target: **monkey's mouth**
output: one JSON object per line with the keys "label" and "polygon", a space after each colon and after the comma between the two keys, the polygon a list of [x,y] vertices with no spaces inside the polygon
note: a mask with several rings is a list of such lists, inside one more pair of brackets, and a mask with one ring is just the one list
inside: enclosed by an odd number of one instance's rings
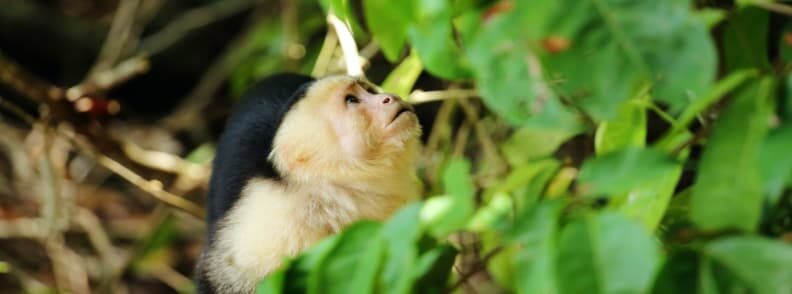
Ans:
{"label": "monkey's mouth", "polygon": [[392,123],[398,119],[401,115],[412,111],[409,107],[403,106],[401,106],[394,116],[390,123]]}

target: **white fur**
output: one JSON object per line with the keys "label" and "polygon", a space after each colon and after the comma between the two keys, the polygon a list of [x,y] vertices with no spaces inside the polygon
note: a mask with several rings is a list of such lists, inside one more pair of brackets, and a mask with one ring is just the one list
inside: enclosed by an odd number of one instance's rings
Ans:
{"label": "white fur", "polygon": [[[361,96],[366,95],[365,90],[355,84],[360,82],[350,77],[334,77],[317,81],[287,115],[276,134],[270,158],[284,178],[279,180],[267,179],[253,179],[248,182],[239,200],[219,223],[214,245],[205,255],[203,262],[209,279],[218,293],[252,293],[257,282],[279,266],[283,258],[295,255],[330,234],[338,232],[351,223],[361,219],[384,220],[408,201],[416,199],[420,193],[420,186],[414,174],[419,145],[420,127],[414,115],[406,115],[394,124],[382,124],[391,121],[386,110],[377,104],[363,104],[349,109],[343,103],[344,95],[352,91]],[[379,97],[365,96],[372,100]]]}

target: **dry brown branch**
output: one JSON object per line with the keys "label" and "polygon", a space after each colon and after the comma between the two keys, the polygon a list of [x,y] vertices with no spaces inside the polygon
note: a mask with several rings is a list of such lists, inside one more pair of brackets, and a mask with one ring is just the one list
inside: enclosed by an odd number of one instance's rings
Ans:
{"label": "dry brown branch", "polygon": [[204,218],[204,210],[199,206],[194,203],[172,193],[165,191],[161,182],[157,180],[147,180],[120,163],[105,155],[101,154],[94,154],[94,156],[101,165],[117,174],[132,184],[145,191],[159,200],[171,206],[179,209],[199,218]]}
{"label": "dry brown branch", "polygon": [[46,238],[49,234],[49,228],[47,223],[44,219],[38,218],[17,218],[3,221],[0,221],[0,239],[17,238],[40,239]]}
{"label": "dry brown branch", "polygon": [[223,54],[212,63],[186,98],[180,102],[175,111],[161,120],[161,124],[173,131],[188,129],[202,129],[203,124],[201,112],[203,111],[231,73],[230,69],[238,65],[242,60],[241,56],[246,55],[239,52],[240,48],[244,48],[243,44],[248,41],[256,27],[266,20],[260,17],[263,12],[263,7],[255,10],[246,29],[236,37],[231,42]]}
{"label": "dry brown branch", "polygon": [[479,118],[479,110],[475,107],[466,99],[459,100],[461,108],[465,114],[468,121],[472,123],[479,144],[482,148],[484,155],[492,166],[493,176],[498,176],[501,172],[505,172],[507,168],[506,161],[502,158],[494,141],[480,121]]}
{"label": "dry brown branch", "polygon": [[60,237],[47,239],[44,243],[45,247],[51,260],[52,265],[58,290],[62,293],[90,293],[90,287],[88,281],[88,275],[82,261],[80,256],[66,246]]}
{"label": "dry brown branch", "polygon": [[767,10],[781,14],[790,15],[792,16],[792,6],[780,3],[773,2],[769,1],[755,1],[750,4],[753,4]]}
{"label": "dry brown branch", "polygon": [[333,30],[327,30],[323,43],[316,60],[312,71],[311,76],[316,77],[320,77],[326,75],[328,71],[330,65],[335,51],[337,47],[338,38]]}
{"label": "dry brown branch", "polygon": [[111,68],[94,73],[88,79],[82,83],[69,88],[66,92],[66,97],[71,101],[75,101],[87,94],[110,89],[123,82],[148,71],[149,67],[149,62],[147,57],[140,55],[126,60]]}
{"label": "dry brown branch", "polygon": [[91,69],[86,76],[86,80],[92,79],[97,73],[109,70],[121,56],[126,46],[129,42],[131,38],[134,38],[133,33],[137,12],[141,5],[141,0],[121,0],[118,4],[113,20],[109,30],[96,61]]}
{"label": "dry brown branch", "polygon": [[140,51],[144,52],[149,55],[157,54],[180,40],[192,30],[202,27],[243,11],[249,8],[261,0],[226,0],[224,1],[215,1],[205,6],[193,9],[188,11],[159,31],[142,40],[140,46]]}
{"label": "dry brown branch", "polygon": [[[123,178],[129,182],[163,202],[173,207],[183,210],[188,213],[199,218],[204,218],[204,212],[202,208],[194,203],[174,194],[168,192],[163,189],[162,183],[156,180],[147,180],[127,167],[115,160],[99,152],[86,142],[80,142],[75,138],[75,134],[59,129],[56,133],[69,141],[78,151],[94,159],[101,165]],[[19,108],[5,101],[0,99],[0,107],[19,111]],[[29,115],[23,115],[29,123],[35,123]]]}
{"label": "dry brown branch", "polygon": [[61,98],[62,94],[62,90],[39,79],[25,70],[16,63],[0,54],[0,82],[9,86],[17,92],[37,102],[49,102],[48,100]]}

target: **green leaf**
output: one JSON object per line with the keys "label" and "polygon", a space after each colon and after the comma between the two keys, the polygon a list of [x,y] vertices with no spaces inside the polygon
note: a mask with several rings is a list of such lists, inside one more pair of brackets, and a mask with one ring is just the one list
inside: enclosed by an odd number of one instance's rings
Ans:
{"label": "green leaf", "polygon": [[671,252],[662,269],[655,280],[652,292],[654,294],[667,294],[690,293],[696,293],[699,285],[699,264],[701,258],[697,251],[687,250],[684,249]]}
{"label": "green leaf", "polygon": [[419,220],[421,208],[420,203],[413,203],[397,212],[383,227],[381,231],[382,238],[386,241],[386,258],[379,278],[381,287],[377,290],[383,293],[409,293],[412,285],[416,277],[412,276],[412,270],[417,262],[418,257],[418,253],[416,245],[421,236],[422,230]]}
{"label": "green leaf", "polygon": [[615,117],[603,122],[598,126],[595,137],[595,149],[598,155],[614,151],[628,147],[642,147],[645,145],[647,129],[647,120],[645,108],[636,99],[625,103],[620,107]]}
{"label": "green leaf", "polygon": [[[573,112],[564,107],[544,80],[541,65],[529,48],[531,38],[535,40],[539,38],[539,33],[546,24],[546,20],[556,5],[555,1],[514,1],[514,8],[506,12],[502,12],[486,21],[469,24],[471,30],[466,33],[467,45],[464,53],[470,61],[475,80],[486,104],[513,125],[534,125],[549,131],[559,131],[563,133],[576,132],[581,128],[580,122]],[[477,16],[473,19],[478,20],[484,16]],[[532,64],[529,60],[536,60]]]}
{"label": "green leaf", "polygon": [[215,145],[208,143],[204,143],[197,148],[192,151],[186,156],[185,160],[195,163],[201,164],[206,163],[211,161],[215,154]]}
{"label": "green leaf", "polygon": [[730,17],[724,33],[723,42],[723,52],[726,68],[729,71],[748,68],[758,68],[764,70],[770,70],[771,68],[767,54],[767,45],[769,14],[764,9],[757,7],[745,7],[740,9]]}
{"label": "green leaf", "polygon": [[669,204],[675,188],[682,174],[682,165],[677,163],[674,167],[666,170],[661,174],[657,175],[654,180],[639,185],[635,188],[629,191],[624,198],[619,201],[613,201],[613,205],[626,216],[641,223],[650,231],[654,231],[658,226],[664,215]]}
{"label": "green leaf", "polygon": [[417,280],[413,287],[412,293],[442,293],[446,292],[446,284],[452,271],[452,267],[458,251],[452,246],[447,244],[443,244],[428,251],[421,256],[413,273]]}
{"label": "green leaf", "polygon": [[693,120],[710,106],[717,102],[727,94],[750,79],[758,76],[758,72],[754,69],[749,69],[732,72],[712,86],[706,95],[702,96],[702,98],[694,101],[684,109],[677,120],[677,124],[673,127],[672,132],[678,132],[686,129]]}
{"label": "green leaf", "polygon": [[760,152],[760,160],[761,178],[763,182],[764,191],[768,197],[770,203],[775,204],[779,201],[785,188],[790,184],[789,180],[792,175],[792,152],[790,152],[790,146],[792,146],[792,122],[771,131],[764,142]]}
{"label": "green leaf", "polygon": [[701,95],[715,76],[717,62],[715,48],[704,23],[690,12],[690,3],[686,0],[655,1],[651,0],[630,1],[602,0],[574,1],[564,0],[559,6],[565,8],[558,10],[544,38],[566,43],[568,48],[549,50],[542,57],[550,75],[562,81],[560,89],[565,96],[570,97],[597,121],[605,120],[611,117],[618,106],[628,99],[633,92],[647,83],[653,83],[654,97],[671,105],[671,112],[676,112],[691,100]]}
{"label": "green leaf", "polygon": [[391,72],[385,80],[382,85],[383,90],[387,92],[396,94],[405,99],[408,99],[411,91],[416,81],[423,69],[423,67],[417,55],[413,52],[397,67]]}
{"label": "green leaf", "polygon": [[529,161],[552,155],[560,145],[578,133],[576,130],[566,129],[545,128],[537,126],[526,126],[517,129],[508,140],[503,143],[501,147],[502,152],[509,163],[514,166],[521,165]]}
{"label": "green leaf", "polygon": [[287,276],[288,264],[283,264],[280,269],[276,271],[271,273],[263,280],[259,283],[256,289],[256,294],[273,294],[286,293],[286,289],[285,287]]}
{"label": "green leaf", "polygon": [[375,279],[381,260],[383,243],[378,239],[372,240],[372,236],[378,235],[381,225],[375,222],[364,221],[356,223],[345,229],[339,237],[337,245],[331,249],[315,271],[310,274],[316,276],[316,283],[321,286],[317,289],[323,293],[353,293],[370,292],[374,289]]}
{"label": "green leaf", "polygon": [[691,218],[701,229],[712,230],[734,228],[753,232],[759,221],[762,199],[762,185],[759,168],[759,156],[761,145],[767,131],[771,107],[770,96],[773,90],[773,82],[771,78],[766,78],[748,85],[741,90],[715,123],[706,148],[698,165],[699,173],[692,188],[691,211]]}
{"label": "green leaf", "polygon": [[644,293],[648,291],[659,263],[659,249],[651,235],[639,225],[616,213],[605,212],[597,215],[590,216],[565,226],[561,233],[558,250],[557,271],[559,293]]}
{"label": "green leaf", "polygon": [[412,1],[367,0],[363,0],[363,4],[364,14],[370,31],[373,37],[381,47],[384,55],[389,61],[394,62],[399,58],[403,50],[407,34],[406,29],[408,21],[411,17],[411,7]]}
{"label": "green leaf", "polygon": [[701,21],[705,23],[708,28],[712,28],[722,22],[726,17],[726,11],[718,9],[708,8],[702,8],[695,12],[697,16],[701,19]]}
{"label": "green leaf", "polygon": [[518,215],[514,225],[509,235],[510,242],[516,242],[521,249],[514,254],[515,271],[515,288],[518,293],[557,293],[555,269],[556,251],[556,238],[559,218],[562,206],[557,202],[544,202]]}
{"label": "green leaf", "polygon": [[448,0],[415,0],[415,6],[413,23],[407,29],[409,39],[428,72],[439,77],[450,80],[469,77],[470,73],[465,59],[459,47],[453,39],[452,16],[452,11]]}
{"label": "green leaf", "polygon": [[471,231],[485,232],[492,229],[510,215],[514,206],[512,199],[507,195],[500,193],[492,196],[488,203],[478,209],[469,222],[468,227]]}
{"label": "green leaf", "polygon": [[678,165],[662,152],[652,149],[627,148],[602,155],[584,162],[578,178],[584,194],[594,196],[611,196],[625,193],[641,184],[645,184],[675,169]]}
{"label": "green leaf", "polygon": [[547,183],[557,171],[561,165],[559,161],[552,158],[543,159],[515,166],[503,181],[489,188],[485,194],[485,199],[489,199],[497,193],[507,193],[513,195],[515,207],[519,210],[532,204],[538,200],[545,189]]}
{"label": "green leaf", "polygon": [[475,188],[470,177],[470,163],[464,159],[454,159],[446,169],[443,176],[443,184],[445,191],[448,195],[430,198],[425,204],[421,211],[421,219],[423,223],[427,224],[427,228],[434,236],[445,236],[464,227],[468,222],[474,211],[474,204],[473,197],[475,192]]}
{"label": "green leaf", "polygon": [[792,293],[792,253],[792,246],[786,243],[775,241],[753,236],[737,236],[714,241],[706,246],[705,253],[709,261],[722,266],[739,280],[740,284],[746,285],[751,291],[742,292],[759,293]]}

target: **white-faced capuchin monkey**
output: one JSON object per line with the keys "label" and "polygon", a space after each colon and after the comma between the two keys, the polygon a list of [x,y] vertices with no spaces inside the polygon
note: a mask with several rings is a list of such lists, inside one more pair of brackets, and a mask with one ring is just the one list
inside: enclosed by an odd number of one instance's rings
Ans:
{"label": "white-faced capuchin monkey", "polygon": [[295,74],[279,74],[261,81],[249,90],[232,115],[220,140],[214,161],[207,204],[208,218],[208,240],[196,270],[198,293],[252,293],[258,281],[277,268],[284,257],[293,256],[325,237],[360,219],[384,220],[405,203],[418,197],[420,192],[415,173],[421,129],[412,107],[395,95],[376,92],[368,82],[346,76],[335,76],[315,80],[309,77]]}

